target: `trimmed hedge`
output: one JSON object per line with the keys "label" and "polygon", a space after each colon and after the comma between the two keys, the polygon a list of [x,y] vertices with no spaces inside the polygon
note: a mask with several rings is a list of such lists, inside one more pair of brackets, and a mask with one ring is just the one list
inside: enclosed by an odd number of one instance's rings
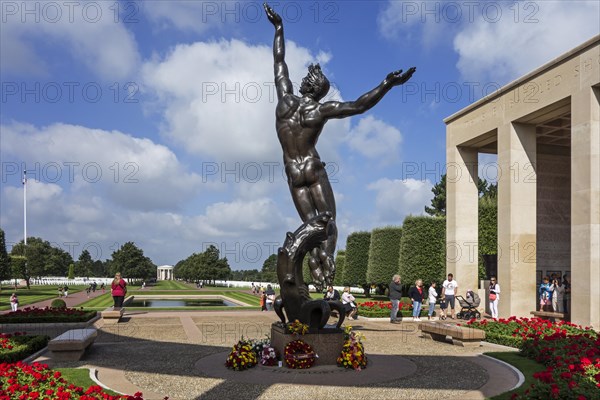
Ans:
{"label": "trimmed hedge", "polygon": [[59,298],[52,300],[50,307],[53,308],[66,308],[66,302],[63,300]]}
{"label": "trimmed hedge", "polygon": [[66,323],[87,322],[96,316],[97,312],[95,311],[84,311],[66,308],[64,309],[32,309],[28,312],[26,307],[25,311],[19,310],[18,311],[0,315],[0,323],[10,324],[11,323]]}
{"label": "trimmed hedge", "polygon": [[35,335],[37,336],[15,336],[11,337],[11,341],[16,345],[11,349],[0,349],[0,362],[12,363],[23,359],[35,353],[45,347],[50,339],[50,336]]}
{"label": "trimmed hedge", "polygon": [[484,279],[486,274],[485,267],[483,261],[482,255],[491,254],[489,255],[497,254],[497,205],[495,199],[483,198],[479,202],[478,242],[479,254],[479,264],[478,268],[479,274],[479,279]]}
{"label": "trimmed hedge", "polygon": [[402,228],[397,226],[386,227],[373,229],[371,236],[371,240],[369,250],[368,266],[367,271],[367,282],[373,284],[389,283],[393,275],[398,273],[399,269],[399,254],[402,232]]}
{"label": "trimmed hedge", "polygon": [[346,255],[344,250],[339,250],[337,253],[335,260],[336,268],[336,274],[334,280],[334,285],[339,286],[343,285],[343,279],[346,257]]}
{"label": "trimmed hedge", "polygon": [[422,279],[427,288],[432,281],[443,283],[446,269],[446,245],[445,241],[446,225],[446,219],[442,217],[410,216],[404,220],[400,248],[399,269],[403,285],[413,285],[417,279]]}
{"label": "trimmed hedge", "polygon": [[346,257],[344,269],[343,281],[344,285],[361,286],[367,284],[367,271],[369,255],[369,251],[371,236],[370,232],[363,231],[359,232],[354,232],[349,235],[347,239],[346,250]]}

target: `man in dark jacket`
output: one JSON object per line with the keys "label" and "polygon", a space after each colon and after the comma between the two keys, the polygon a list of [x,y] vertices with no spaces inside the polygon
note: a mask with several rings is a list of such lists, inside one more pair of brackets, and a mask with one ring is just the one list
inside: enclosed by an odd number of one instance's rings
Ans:
{"label": "man in dark jacket", "polygon": [[399,306],[399,302],[402,296],[402,289],[400,281],[400,275],[394,275],[391,282],[389,286],[389,297],[391,301],[392,305],[390,320],[391,323],[399,323],[401,322],[397,317],[398,310]]}
{"label": "man in dark jacket", "polygon": [[325,293],[324,298],[326,300],[339,300],[342,298],[341,297],[338,290],[335,290],[332,286],[328,286],[327,288],[327,292]]}

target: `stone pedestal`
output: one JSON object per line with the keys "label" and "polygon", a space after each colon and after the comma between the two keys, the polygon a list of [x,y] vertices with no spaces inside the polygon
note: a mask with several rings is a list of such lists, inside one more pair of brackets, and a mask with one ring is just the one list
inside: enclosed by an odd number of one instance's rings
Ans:
{"label": "stone pedestal", "polygon": [[329,365],[336,365],[337,359],[341,353],[344,341],[344,335],[342,330],[334,328],[322,329],[317,333],[311,333],[303,335],[297,335],[287,334],[284,328],[273,323],[271,333],[271,344],[276,350],[283,360],[285,346],[291,341],[299,339],[310,345],[318,356],[314,366]]}

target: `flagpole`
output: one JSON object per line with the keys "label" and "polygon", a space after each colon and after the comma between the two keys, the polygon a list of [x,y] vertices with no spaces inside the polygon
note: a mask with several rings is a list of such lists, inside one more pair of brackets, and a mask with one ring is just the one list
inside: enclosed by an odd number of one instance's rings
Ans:
{"label": "flagpole", "polygon": [[24,198],[24,221],[23,219],[24,227],[24,244],[26,247],[27,243],[27,178],[26,173],[28,172],[24,169],[23,174]]}

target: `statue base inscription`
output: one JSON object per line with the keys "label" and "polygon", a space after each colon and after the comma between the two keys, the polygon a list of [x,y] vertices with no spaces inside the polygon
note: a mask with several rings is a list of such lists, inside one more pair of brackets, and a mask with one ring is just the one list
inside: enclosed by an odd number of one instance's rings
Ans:
{"label": "statue base inscription", "polygon": [[316,333],[310,333],[302,335],[287,334],[285,328],[277,323],[273,323],[271,333],[271,346],[276,349],[282,360],[283,358],[285,346],[291,341],[299,339],[310,345],[318,356],[314,366],[331,365],[336,365],[342,349],[344,341],[344,335],[342,329],[332,328],[327,328],[321,329]]}

